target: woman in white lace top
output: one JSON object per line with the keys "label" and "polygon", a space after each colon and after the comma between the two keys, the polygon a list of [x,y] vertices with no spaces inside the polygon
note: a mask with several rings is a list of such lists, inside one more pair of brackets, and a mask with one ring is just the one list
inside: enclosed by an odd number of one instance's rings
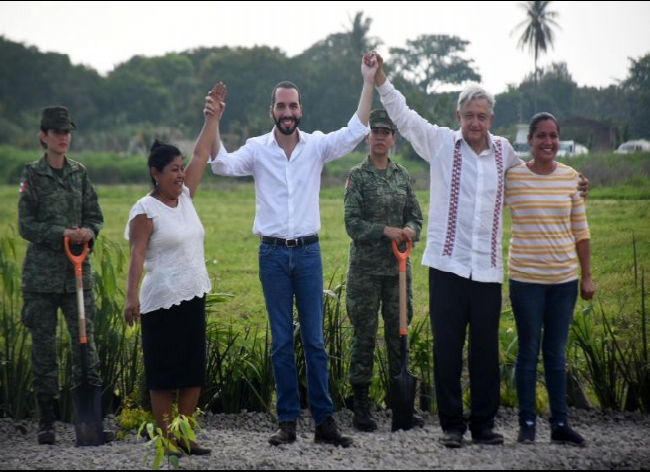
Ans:
{"label": "woman in white lace top", "polygon": [[[201,131],[192,159],[185,169],[183,157],[177,147],[155,141],[149,154],[149,167],[154,190],[134,204],[124,236],[130,241],[131,257],[128,279],[125,320],[131,326],[141,318],[146,383],[150,392],[154,416],[158,425],[163,431],[167,431],[171,420],[173,392],[178,391],[178,413],[189,417],[195,412],[201,389],[205,382],[206,372],[206,327],[205,296],[212,290],[204,259],[204,245],[205,231],[193,205],[193,198],[197,190],[210,153],[203,151]],[[219,83],[211,92],[223,112],[226,88]],[[191,442],[189,450],[179,442],[178,447],[191,454],[209,454],[210,450]],[[143,272],[146,272],[139,295],[138,288]]]}

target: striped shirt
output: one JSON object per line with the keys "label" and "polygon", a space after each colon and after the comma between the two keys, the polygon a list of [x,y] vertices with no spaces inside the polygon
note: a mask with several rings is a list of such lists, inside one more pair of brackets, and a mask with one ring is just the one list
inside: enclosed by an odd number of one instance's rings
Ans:
{"label": "striped shirt", "polygon": [[505,202],[511,208],[512,222],[512,237],[510,244],[508,267],[511,279],[523,282],[543,284],[559,284],[579,279],[579,262],[576,249],[577,242],[590,238],[584,201],[577,191],[579,176],[574,169],[558,162],[555,171],[548,175],[538,175],[531,171],[526,164],[517,165],[507,172],[505,186]]}

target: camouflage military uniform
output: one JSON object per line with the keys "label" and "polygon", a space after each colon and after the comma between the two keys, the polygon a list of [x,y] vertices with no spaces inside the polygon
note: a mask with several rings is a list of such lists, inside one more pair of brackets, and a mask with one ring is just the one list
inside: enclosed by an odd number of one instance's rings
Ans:
{"label": "camouflage military uniform", "polygon": [[[75,384],[79,383],[81,378],[78,343],[78,319],[74,270],[64,251],[63,238],[64,230],[75,227],[88,228],[97,236],[103,225],[103,219],[97,196],[84,167],[79,163],[66,159],[64,168],[59,172],[52,169],[45,158],[26,166],[20,189],[19,212],[19,232],[29,243],[23,267],[22,284],[24,303],[22,314],[23,323],[30,329],[32,336],[32,357],[34,376],[34,387],[37,394],[58,395],[59,386],[55,336],[58,308],[62,309],[72,338]],[[89,380],[92,385],[101,385],[98,370],[99,362],[92,334],[95,307],[92,289],[93,285],[90,264],[87,258],[83,265],[83,279],[85,291],[85,315],[87,319]]]}
{"label": "camouflage military uniform", "polygon": [[[350,247],[346,307],[354,329],[350,375],[351,385],[367,385],[371,382],[378,325],[378,312],[381,305],[386,343],[388,350],[391,375],[398,375],[400,370],[399,351],[399,281],[397,261],[393,253],[391,240],[383,236],[385,226],[401,228],[410,227],[416,233],[415,240],[419,239],[423,220],[419,204],[411,184],[410,178],[405,168],[389,161],[387,170],[377,169],[368,158],[350,171],[345,194],[345,223],[347,232],[352,239]],[[409,260],[407,268],[408,292],[408,318],[412,317],[411,269]]]}

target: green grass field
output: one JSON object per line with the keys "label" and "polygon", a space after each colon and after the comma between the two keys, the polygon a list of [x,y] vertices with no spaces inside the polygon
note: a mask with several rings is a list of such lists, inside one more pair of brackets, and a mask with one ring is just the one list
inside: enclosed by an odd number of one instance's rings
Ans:
{"label": "green grass field", "polygon": [[[258,276],[257,248],[258,240],[252,233],[255,204],[253,183],[232,180],[226,183],[212,183],[199,191],[196,202],[197,209],[207,232],[205,253],[215,292],[231,292],[235,297],[232,302],[217,306],[215,314],[222,322],[264,327],[266,322],[263,296]],[[634,263],[632,237],[636,236],[639,267],[650,271],[650,201],[620,200],[589,200],[588,213],[592,234],[592,269],[599,296],[606,306],[618,313],[621,306],[632,312],[639,306],[635,300],[630,300],[634,293]],[[349,242],[343,223],[343,186],[324,189],[321,193],[321,215],[322,223],[321,240],[326,286],[331,278],[338,284],[346,273]],[[135,202],[149,191],[146,186],[99,186],[98,191],[106,223],[102,236],[121,244],[128,253],[128,247],[123,235],[130,208]],[[425,243],[419,243],[414,250],[414,304],[416,320],[428,314],[428,270],[420,264]],[[9,234],[16,229],[18,187],[0,187],[0,236]],[[428,192],[418,192],[426,224],[428,212]],[[504,256],[510,234],[509,215],[504,226]],[[504,308],[508,307],[507,288],[504,292]],[[25,248],[25,244],[20,245],[21,258]]]}

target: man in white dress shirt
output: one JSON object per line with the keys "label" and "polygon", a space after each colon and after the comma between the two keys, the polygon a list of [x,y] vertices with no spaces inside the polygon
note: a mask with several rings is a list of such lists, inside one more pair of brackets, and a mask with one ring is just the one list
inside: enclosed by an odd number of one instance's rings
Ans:
{"label": "man in white dress shirt", "polygon": [[[256,191],[256,213],[253,231],[261,240],[259,251],[260,273],[272,335],[272,360],[276,385],[279,429],[268,441],[274,445],[292,443],[296,438],[296,421],[301,413],[293,338],[293,305],[295,297],[306,361],[310,411],[316,424],[315,441],[346,447],[352,443],[352,439],[341,434],[333,418],[333,406],[328,387],[327,355],[323,338],[323,284],[322,265],[318,234],[320,230],[319,195],[323,165],[349,154],[369,132],[368,123],[372,101],[374,78],[377,66],[374,56],[362,59],[361,70],[364,82],[358,109],[345,128],[326,134],[320,132],[306,133],[297,128],[303,115],[299,88],[291,82],[281,82],[273,89],[270,115],[276,125],[269,134],[249,139],[238,151],[228,153],[220,142],[217,119],[213,116],[214,138],[211,163],[214,174],[229,176],[254,176]],[[213,100],[209,95],[206,99],[206,110],[214,109]]]}

